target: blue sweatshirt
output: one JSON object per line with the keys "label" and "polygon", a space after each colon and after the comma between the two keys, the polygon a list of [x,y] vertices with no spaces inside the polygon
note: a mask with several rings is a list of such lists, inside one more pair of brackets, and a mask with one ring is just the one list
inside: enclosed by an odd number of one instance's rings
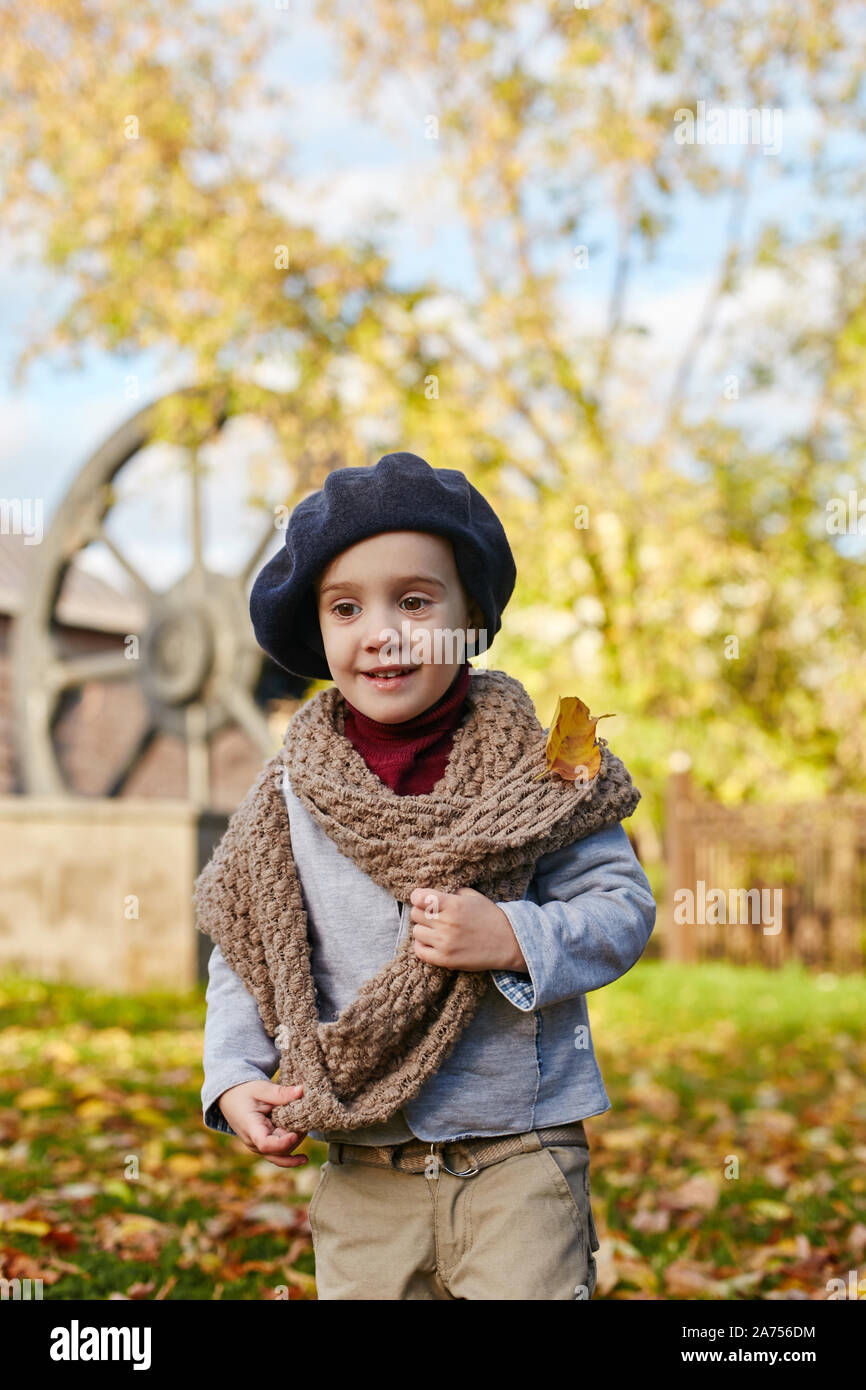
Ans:
{"label": "blue sweatshirt", "polygon": [[[541,857],[522,900],[497,903],[508,916],[528,968],[526,972],[490,970],[491,982],[476,1013],[441,1066],[406,1105],[386,1122],[353,1130],[309,1131],[314,1140],[373,1144],[397,1143],[415,1137],[428,1142],[515,1133],[577,1121],[611,1108],[594,1051],[585,996],[625,974],[641,956],[655,924],[656,906],[647,880],[621,823]],[[321,1021],[332,1021],[354,1000],[361,985],[386,964],[411,926],[409,904],[399,902],[338,849],[295,795],[285,773],[283,785],[295,863],[307,913],[313,975]],[[223,1091],[246,1081],[272,1079],[279,1066],[279,1049],[264,1029],[254,998],[215,945],[210,956],[204,1048],[203,1118],[207,1128],[234,1134],[216,1103]]]}

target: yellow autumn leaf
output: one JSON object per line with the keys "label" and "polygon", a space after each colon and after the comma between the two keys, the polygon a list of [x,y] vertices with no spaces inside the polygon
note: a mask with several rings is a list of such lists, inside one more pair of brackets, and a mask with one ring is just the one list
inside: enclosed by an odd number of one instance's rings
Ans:
{"label": "yellow autumn leaf", "polygon": [[94,1076],[81,1078],[75,1081],[73,1088],[73,1095],[77,1098],[82,1098],[101,1093],[105,1088],[105,1084],[101,1078]]}
{"label": "yellow autumn leaf", "polygon": [[205,1273],[215,1274],[221,1268],[224,1258],[220,1253],[212,1251],[206,1251],[195,1254],[194,1263]]}
{"label": "yellow autumn leaf", "polygon": [[44,1108],[58,1103],[58,1097],[56,1091],[43,1087],[34,1087],[19,1093],[16,1099],[17,1109],[35,1109]]}
{"label": "yellow autumn leaf", "polygon": [[78,1059],[78,1050],[66,1041],[62,1039],[55,1039],[48,1042],[42,1050],[42,1058],[43,1062],[53,1061],[65,1065],[75,1063]]}
{"label": "yellow autumn leaf", "polygon": [[132,1119],[138,1124],[156,1127],[165,1127],[169,1121],[165,1114],[150,1106],[143,1106],[132,1110],[131,1115]]}
{"label": "yellow autumn leaf", "polygon": [[610,714],[591,716],[587,705],[577,697],[558,697],[553,721],[549,730],[545,752],[546,767],[533,781],[553,771],[566,781],[586,783],[595,779],[601,764],[601,749],[596,740],[596,726],[600,719],[616,716]]}
{"label": "yellow autumn leaf", "polygon": [[137,1200],[138,1194],[135,1189],[135,1180],[128,1180],[120,1178],[111,1178],[105,1180],[102,1185],[102,1190],[106,1195],[111,1196],[128,1203]]}
{"label": "yellow autumn leaf", "polygon": [[175,1229],[170,1223],[138,1213],[131,1213],[116,1220],[111,1216],[102,1225],[104,1249],[115,1249],[130,1254],[138,1250],[152,1258],[156,1258],[161,1247],[170,1240],[175,1233]]}
{"label": "yellow autumn leaf", "polygon": [[175,1174],[180,1177],[191,1177],[198,1174],[202,1166],[202,1159],[192,1154],[177,1153],[170,1156],[166,1162],[166,1166]]}
{"label": "yellow autumn leaf", "polygon": [[108,1103],[95,1097],[82,1101],[76,1108],[76,1114],[78,1118],[89,1122],[98,1122],[115,1113],[115,1107]]}
{"label": "yellow autumn leaf", "polygon": [[794,1213],[792,1209],[788,1204],[770,1199],[757,1199],[750,1202],[748,1206],[754,1222],[773,1222],[789,1220],[793,1217]]}
{"label": "yellow autumn leaf", "polygon": [[51,1229],[50,1223],[40,1220],[21,1218],[13,1218],[2,1223],[2,1229],[9,1232],[35,1235],[40,1237],[49,1233]]}

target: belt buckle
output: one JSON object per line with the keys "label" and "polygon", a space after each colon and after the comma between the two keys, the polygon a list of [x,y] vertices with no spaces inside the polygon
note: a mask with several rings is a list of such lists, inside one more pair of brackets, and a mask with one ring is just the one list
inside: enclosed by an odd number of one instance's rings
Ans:
{"label": "belt buckle", "polygon": [[[438,1160],[447,1172],[455,1176],[467,1177],[472,1176],[481,1171],[477,1165],[470,1169],[462,1171],[457,1171],[453,1170],[448,1166],[444,1156],[444,1149],[448,1146],[448,1143],[458,1143],[461,1141],[449,1141],[440,1145],[443,1151]],[[431,1142],[430,1149],[431,1154],[434,1154],[435,1142]]]}

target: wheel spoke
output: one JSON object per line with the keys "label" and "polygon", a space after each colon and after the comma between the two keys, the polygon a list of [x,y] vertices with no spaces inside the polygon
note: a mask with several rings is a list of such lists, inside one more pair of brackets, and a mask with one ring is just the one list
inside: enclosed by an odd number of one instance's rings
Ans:
{"label": "wheel spoke", "polygon": [[126,656],[125,651],[116,651],[97,652],[64,660],[55,660],[49,663],[45,671],[45,683],[52,693],[92,681],[121,681],[133,679],[136,673],[137,662]]}
{"label": "wheel spoke", "polygon": [[125,555],[120,551],[115,543],[102,527],[95,538],[105,545],[139,590],[145,597],[151,600],[155,600],[155,594],[151,587],[134,567]]}
{"label": "wheel spoke", "polygon": [[52,739],[52,728],[56,712],[57,698],[41,685],[30,686],[24,695],[19,714],[23,726],[24,736],[22,740],[21,757],[25,767],[28,788],[37,787],[39,795],[55,795],[60,796],[69,793],[54,751]]}
{"label": "wheel spoke", "polygon": [[111,797],[120,796],[133,771],[138,767],[154,740],[157,731],[155,725],[149,722],[122,762],[115,770],[109,782],[104,795]]}
{"label": "wheel spoke", "polygon": [[236,686],[230,686],[221,692],[223,701],[231,715],[265,756],[269,756],[275,752],[275,739],[266,718],[248,692]]}
{"label": "wheel spoke", "polygon": [[188,705],[186,712],[186,732],[188,787],[188,797],[196,805],[203,808],[210,804],[210,766],[207,733],[207,713],[205,705],[198,703]]}

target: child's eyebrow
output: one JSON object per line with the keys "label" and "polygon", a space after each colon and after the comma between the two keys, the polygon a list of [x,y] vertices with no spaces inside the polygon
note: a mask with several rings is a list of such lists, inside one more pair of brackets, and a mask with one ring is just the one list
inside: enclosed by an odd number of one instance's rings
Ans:
{"label": "child's eyebrow", "polygon": [[[434,576],[421,574],[399,577],[395,577],[392,582],[395,588],[419,583],[431,585],[443,589],[447,586],[443,582]],[[332,581],[322,586],[319,592],[322,597],[332,590],[344,589],[349,588],[360,592],[364,587],[363,583],[350,579],[344,579],[339,581]]]}

